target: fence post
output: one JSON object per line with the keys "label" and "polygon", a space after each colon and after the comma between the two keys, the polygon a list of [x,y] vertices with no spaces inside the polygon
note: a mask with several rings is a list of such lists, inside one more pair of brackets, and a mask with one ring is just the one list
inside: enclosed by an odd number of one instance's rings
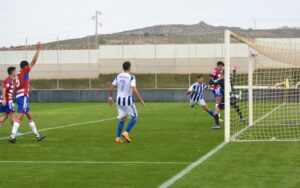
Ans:
{"label": "fence post", "polygon": [[89,89],[93,88],[92,87],[91,78],[91,73],[90,69],[91,71],[90,64],[90,36],[88,36],[88,66],[89,80]]}
{"label": "fence post", "polygon": [[57,43],[56,41],[57,47],[57,51],[56,49],[57,55],[57,71],[56,69],[57,73],[56,71],[57,78],[56,89],[59,89],[60,85],[59,87],[59,39],[57,36]]}
{"label": "fence post", "polygon": [[[154,53],[155,57],[154,55],[155,61],[155,65],[157,68],[157,50],[156,46],[157,48],[156,42],[155,40],[154,51],[155,55]],[[155,75],[155,89],[159,88],[158,87],[157,72],[156,70]]]}

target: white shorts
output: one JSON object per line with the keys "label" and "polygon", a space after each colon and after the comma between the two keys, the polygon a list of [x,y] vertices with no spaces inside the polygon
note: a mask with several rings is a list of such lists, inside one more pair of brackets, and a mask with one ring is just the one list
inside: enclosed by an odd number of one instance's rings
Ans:
{"label": "white shorts", "polygon": [[133,117],[137,117],[138,116],[136,108],[134,104],[130,106],[122,106],[118,105],[117,107],[118,111],[118,115],[117,118],[120,119],[121,119],[127,116]]}
{"label": "white shorts", "polygon": [[[205,106],[206,104],[206,103],[204,99],[200,99],[198,102],[198,103],[200,106]],[[192,106],[196,104],[197,102],[195,101],[190,101],[190,105]]]}

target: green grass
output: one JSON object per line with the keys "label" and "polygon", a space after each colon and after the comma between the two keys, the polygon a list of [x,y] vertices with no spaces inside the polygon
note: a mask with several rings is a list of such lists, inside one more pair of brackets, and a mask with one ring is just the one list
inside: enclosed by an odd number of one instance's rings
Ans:
{"label": "green grass", "polygon": [[[156,187],[195,160],[209,151],[223,140],[223,131],[209,131],[210,126],[214,124],[212,120],[201,108],[191,109],[187,103],[150,103],[144,108],[138,107],[140,119],[132,133],[133,144],[114,144],[117,120],[113,120],[67,128],[46,131],[47,139],[41,143],[37,143],[32,134],[19,137],[17,144],[11,145],[5,140],[0,141],[0,175],[0,187],[56,187]],[[30,105],[34,114],[36,123],[39,129],[109,118],[116,116],[116,108],[108,108],[107,104],[95,103],[35,103]],[[95,161],[124,162],[124,164],[39,164],[1,163],[6,160],[13,161]],[[8,136],[11,128],[6,124],[0,131],[0,138]],[[179,162],[172,164],[130,164],[125,162]],[[19,131],[24,132],[30,131],[24,120]]]}
{"label": "green grass", "polygon": [[183,187],[196,188],[200,187],[207,188],[257,188],[296,188],[300,187],[300,181],[299,177],[300,171],[300,143],[287,142],[283,143],[275,142],[259,142],[257,143],[231,143],[201,165],[197,167],[188,174],[173,185],[172,187]]}
{"label": "green grass", "polygon": [[[96,123],[85,124],[84,122],[107,119],[116,116],[116,107],[111,108],[103,103],[33,103],[31,106],[38,128],[43,129],[78,123],[84,123],[78,126],[49,130],[41,133],[48,135],[43,142],[37,143],[32,134],[25,135],[18,138],[18,143],[14,145],[10,144],[5,140],[0,140],[0,187],[18,188],[23,187],[67,188],[98,187],[157,187],[183,169],[189,164],[207,153],[223,141],[223,130],[213,131],[209,129],[213,122],[212,118],[205,112],[198,107],[191,109],[187,103],[148,103],[144,109],[138,103],[139,120],[131,135],[133,140],[133,144],[117,144],[113,142],[118,121],[114,119]],[[172,187],[276,187],[299,187],[300,161],[300,143],[230,143],[218,153],[175,183]],[[0,127],[0,139],[9,136],[10,128],[7,122],[4,127]],[[109,162],[111,163],[86,164],[72,163],[72,161]],[[24,119],[20,129],[22,133],[30,131]],[[57,163],[57,161],[71,161],[67,164]],[[29,163],[19,163],[13,161],[33,161]],[[212,108],[215,104],[209,104]]]}

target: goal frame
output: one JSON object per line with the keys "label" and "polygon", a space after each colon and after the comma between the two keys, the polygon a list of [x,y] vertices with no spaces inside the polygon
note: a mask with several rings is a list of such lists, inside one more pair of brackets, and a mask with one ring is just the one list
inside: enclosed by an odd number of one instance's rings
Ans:
{"label": "goal frame", "polygon": [[[251,42],[247,41],[242,37],[234,33],[229,30],[224,30],[224,52],[225,72],[224,76],[225,82],[225,109],[224,107],[225,112],[224,119],[225,117],[224,124],[224,139],[225,143],[232,142],[232,141],[243,142],[276,141],[300,142],[300,139],[297,138],[293,139],[280,139],[276,140],[272,139],[260,140],[262,139],[256,140],[238,140],[237,138],[244,132],[256,124],[258,120],[254,121],[253,112],[254,110],[253,105],[254,107],[253,88],[263,88],[263,86],[253,86],[253,76],[254,70],[255,56],[252,51],[253,45]],[[248,105],[248,122],[245,127],[240,130],[233,135],[231,135],[231,116],[230,118],[231,112],[230,98],[231,86],[230,80],[231,72],[231,64],[230,60],[231,38],[234,38],[248,46],[249,53],[248,58],[247,66],[248,70],[247,72],[248,76],[247,75],[248,83],[241,89],[246,89],[248,92],[248,97],[247,101]],[[286,103],[284,103],[275,109],[276,110]],[[259,119],[260,120],[266,118],[264,116]],[[299,81],[296,86],[300,85],[300,81]],[[268,86],[267,88],[273,88]]]}
{"label": "goal frame", "polygon": [[248,122],[249,122],[247,126],[234,135],[230,137],[230,89],[231,91],[230,76],[231,67],[230,60],[230,43],[231,35],[236,35],[229,30],[225,30],[224,35],[224,36],[225,58],[224,56],[225,64],[225,73],[224,77],[225,81],[225,115],[224,130],[224,134],[225,142],[229,142],[233,140],[235,136],[237,136],[253,125],[253,62],[254,58],[251,55],[250,48],[249,46],[249,51],[248,72]]}

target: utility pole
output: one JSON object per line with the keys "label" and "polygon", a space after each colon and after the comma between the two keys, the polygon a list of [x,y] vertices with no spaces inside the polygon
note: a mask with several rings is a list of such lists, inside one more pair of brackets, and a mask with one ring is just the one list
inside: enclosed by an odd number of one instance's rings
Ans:
{"label": "utility pole", "polygon": [[95,44],[97,49],[98,47],[99,44],[98,43],[98,26],[101,26],[101,24],[98,20],[98,16],[102,14],[101,11],[96,11],[95,14],[96,15],[91,18],[95,20]]}

